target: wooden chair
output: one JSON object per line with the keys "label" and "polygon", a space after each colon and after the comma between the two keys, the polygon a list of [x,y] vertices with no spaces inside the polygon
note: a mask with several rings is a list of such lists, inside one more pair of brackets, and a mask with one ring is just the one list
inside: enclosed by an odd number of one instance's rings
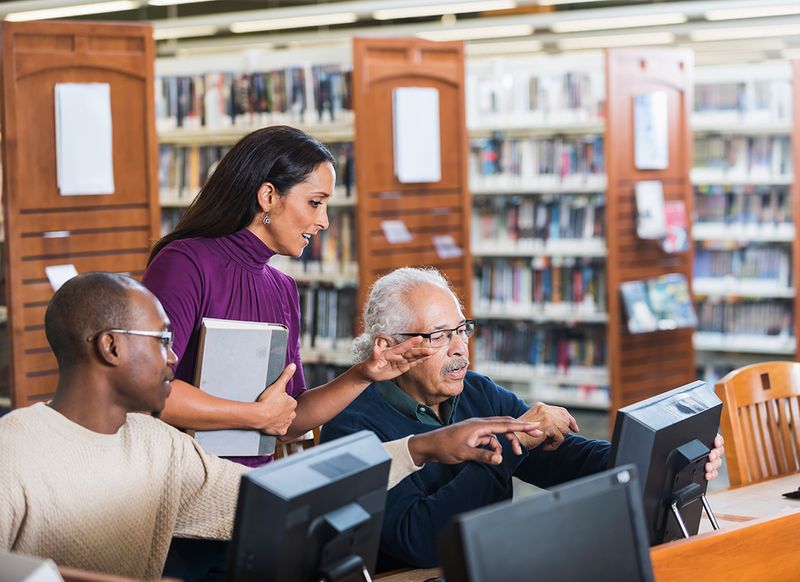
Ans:
{"label": "wooden chair", "polygon": [[715,389],[723,404],[721,424],[722,432],[726,439],[726,455],[731,485],[736,486],[762,481],[777,476],[800,471],[800,362],[775,361],[749,365],[733,371],[716,383]]}
{"label": "wooden chair", "polygon": [[275,449],[275,460],[280,459],[314,446],[318,444],[321,426],[318,426],[294,440],[286,442],[277,441]]}

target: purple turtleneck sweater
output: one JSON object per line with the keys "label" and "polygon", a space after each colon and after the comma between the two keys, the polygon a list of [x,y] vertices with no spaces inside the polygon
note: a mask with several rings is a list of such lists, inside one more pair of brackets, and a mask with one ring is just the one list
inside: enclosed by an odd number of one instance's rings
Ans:
{"label": "purple turtleneck sweater", "polygon": [[285,324],[289,329],[287,363],[295,362],[297,370],[287,386],[287,393],[296,397],[306,389],[300,357],[300,312],[298,291],[293,279],[268,265],[268,261],[275,253],[246,228],[233,234],[217,238],[191,238],[172,242],[161,250],[148,267],[143,278],[143,283],[161,302],[170,320],[175,337],[174,350],[179,359],[175,377],[193,384],[200,327],[204,317]]}

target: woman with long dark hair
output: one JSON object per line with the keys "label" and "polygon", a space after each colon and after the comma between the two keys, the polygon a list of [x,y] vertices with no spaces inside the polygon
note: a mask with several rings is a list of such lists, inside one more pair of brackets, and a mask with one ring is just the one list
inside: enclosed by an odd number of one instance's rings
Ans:
{"label": "woman with long dark hair", "polygon": [[[328,227],[327,209],[335,184],[334,158],[323,144],[299,130],[284,125],[257,130],[241,139],[223,158],[175,229],[155,244],[142,282],[159,298],[171,321],[174,334],[174,350],[179,358],[172,391],[161,417],[177,427],[196,430],[253,429],[289,440],[332,418],[373,382],[394,378],[433,352],[419,346],[422,338],[413,338],[390,350],[376,350],[367,361],[356,365],[328,384],[307,392],[299,353],[300,318],[299,297],[295,281],[268,264],[274,254],[299,257],[312,237]],[[289,330],[287,367],[280,379],[267,389],[257,403],[232,402],[209,395],[192,386],[201,324],[204,317],[286,324]],[[248,465],[261,464],[268,459],[259,457],[236,459]]]}

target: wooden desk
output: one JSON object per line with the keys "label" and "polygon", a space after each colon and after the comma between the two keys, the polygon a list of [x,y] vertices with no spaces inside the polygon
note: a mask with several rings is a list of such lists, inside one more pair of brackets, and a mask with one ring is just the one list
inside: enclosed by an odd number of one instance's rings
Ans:
{"label": "wooden desk", "polygon": [[[800,581],[800,552],[796,549],[800,537],[800,500],[785,499],[781,494],[800,487],[800,473],[748,486],[715,492],[709,496],[709,502],[720,525],[720,531],[714,532],[704,516],[700,526],[700,534],[691,538],[657,546],[650,550],[656,582],[685,582],[689,580],[702,580],[706,582],[743,582],[758,579],[766,581]],[[420,582],[442,574],[439,569],[401,571],[379,579],[385,582]]]}

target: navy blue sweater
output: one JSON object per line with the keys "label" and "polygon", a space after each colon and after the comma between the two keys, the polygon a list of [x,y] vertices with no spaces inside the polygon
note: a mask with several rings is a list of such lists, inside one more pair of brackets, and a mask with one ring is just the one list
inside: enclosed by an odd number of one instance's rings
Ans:
{"label": "navy blue sweater", "polygon": [[[512,475],[544,488],[598,472],[607,468],[610,445],[607,441],[593,441],[570,434],[556,451],[546,452],[538,448],[518,456],[514,454],[506,438],[499,439],[504,448],[503,461],[500,465],[488,465],[471,462],[452,465],[429,463],[421,470],[406,478],[388,492],[378,564],[378,571],[402,567],[427,568],[437,566],[436,541],[442,529],[458,514],[512,498]],[[365,429],[373,431],[384,442],[433,430],[437,428],[411,419],[390,406],[371,385],[347,408],[322,428],[321,440],[325,442]],[[464,387],[452,419],[453,423],[476,417],[501,416],[520,417],[529,407],[515,395],[487,378],[473,372],[467,372]]]}

